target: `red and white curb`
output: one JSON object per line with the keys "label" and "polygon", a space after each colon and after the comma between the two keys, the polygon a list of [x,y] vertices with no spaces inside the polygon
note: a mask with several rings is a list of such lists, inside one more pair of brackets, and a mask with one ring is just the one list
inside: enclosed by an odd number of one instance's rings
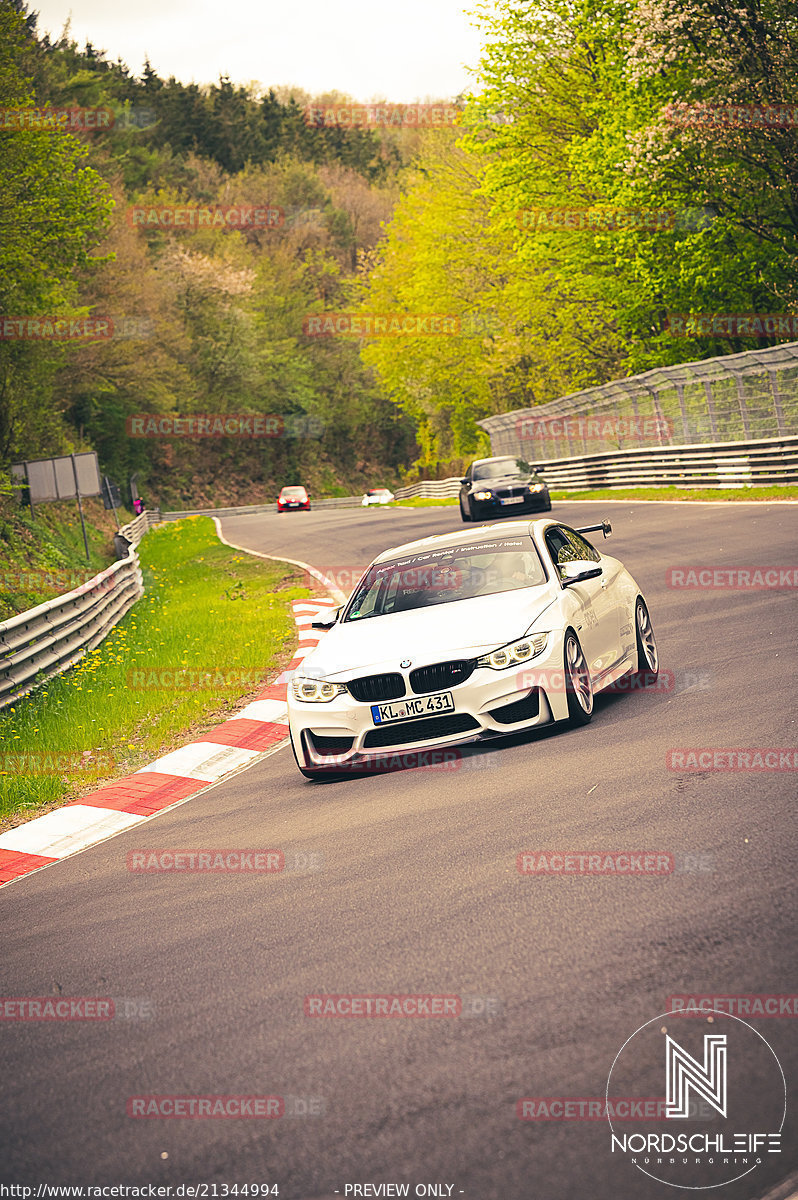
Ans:
{"label": "red and white curb", "polygon": [[311,622],[321,612],[337,605],[333,599],[293,601],[293,614],[300,641],[290,665],[249,704],[198,740],[170,753],[127,776],[106,785],[99,790],[0,835],[0,886],[56,862],[147,820],[254,761],[287,738],[287,687],[293,672],[324,634],[311,629]]}

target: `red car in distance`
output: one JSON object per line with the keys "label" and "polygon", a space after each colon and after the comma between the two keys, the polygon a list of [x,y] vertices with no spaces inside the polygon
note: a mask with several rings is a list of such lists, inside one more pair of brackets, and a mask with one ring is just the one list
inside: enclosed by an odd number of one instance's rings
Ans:
{"label": "red car in distance", "polygon": [[277,500],[277,509],[278,513],[294,510],[301,510],[310,511],[311,507],[309,495],[304,486],[287,486],[282,488]]}

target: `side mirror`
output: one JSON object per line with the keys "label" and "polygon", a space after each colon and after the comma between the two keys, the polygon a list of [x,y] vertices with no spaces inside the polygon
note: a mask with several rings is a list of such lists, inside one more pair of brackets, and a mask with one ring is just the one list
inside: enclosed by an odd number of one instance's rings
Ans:
{"label": "side mirror", "polygon": [[338,606],[330,611],[322,620],[316,620],[311,622],[311,628],[319,630],[328,630],[332,628],[338,620],[343,606]]}
{"label": "side mirror", "polygon": [[575,560],[560,565],[561,581],[564,587],[601,576],[603,571],[601,566],[586,560]]}

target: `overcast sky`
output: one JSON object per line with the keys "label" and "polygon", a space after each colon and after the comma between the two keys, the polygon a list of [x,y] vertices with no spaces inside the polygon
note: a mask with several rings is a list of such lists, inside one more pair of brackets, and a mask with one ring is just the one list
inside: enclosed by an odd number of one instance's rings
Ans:
{"label": "overcast sky", "polygon": [[378,98],[400,103],[433,98],[449,99],[471,85],[466,66],[477,66],[480,38],[471,18],[462,8],[472,0],[401,0],[401,4],[374,0],[299,0],[283,4],[272,0],[136,0],[130,3],[106,0],[31,0],[29,6],[39,13],[38,30],[57,37],[70,17],[72,37],[81,47],[87,39],[113,59],[121,57],[134,75],[138,76],[147,57],[161,77],[173,75],[183,82],[211,83],[224,73],[237,83],[256,81],[265,86],[296,85],[313,94],[336,89],[362,101]]}

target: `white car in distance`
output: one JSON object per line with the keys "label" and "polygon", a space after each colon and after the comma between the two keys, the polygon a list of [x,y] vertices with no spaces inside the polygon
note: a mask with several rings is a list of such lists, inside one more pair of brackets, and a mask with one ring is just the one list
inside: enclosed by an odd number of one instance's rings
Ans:
{"label": "white car in distance", "polygon": [[360,505],[366,507],[373,505],[381,505],[390,503],[395,499],[395,495],[387,488],[378,488],[374,489],[370,489],[364,494]]}

